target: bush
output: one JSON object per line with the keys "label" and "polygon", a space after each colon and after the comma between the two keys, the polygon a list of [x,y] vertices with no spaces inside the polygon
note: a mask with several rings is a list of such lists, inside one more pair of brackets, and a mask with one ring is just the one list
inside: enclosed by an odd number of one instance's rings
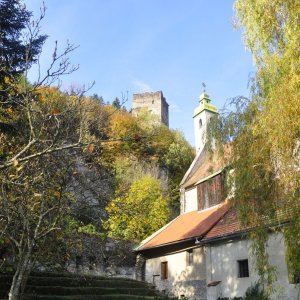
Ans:
{"label": "bush", "polygon": [[244,297],[236,297],[232,298],[226,297],[218,297],[217,300],[269,300],[269,298],[262,288],[259,283],[255,283],[255,284],[249,287],[246,292]]}
{"label": "bush", "polygon": [[267,296],[262,288],[259,283],[255,283],[254,285],[249,287],[246,292],[245,295],[244,300],[269,300],[269,297]]}

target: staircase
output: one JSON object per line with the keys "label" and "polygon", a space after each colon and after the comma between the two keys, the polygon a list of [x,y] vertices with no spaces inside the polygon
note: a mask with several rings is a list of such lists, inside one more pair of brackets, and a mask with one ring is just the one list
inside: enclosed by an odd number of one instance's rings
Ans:
{"label": "staircase", "polygon": [[[145,282],[121,278],[115,278],[101,277],[86,275],[62,274],[42,273],[31,275],[28,279],[25,291],[20,300],[96,300],[101,299],[112,300],[121,299],[146,300],[171,299],[159,294],[154,287]],[[7,299],[8,292],[12,278],[10,275],[0,275],[0,299]]]}

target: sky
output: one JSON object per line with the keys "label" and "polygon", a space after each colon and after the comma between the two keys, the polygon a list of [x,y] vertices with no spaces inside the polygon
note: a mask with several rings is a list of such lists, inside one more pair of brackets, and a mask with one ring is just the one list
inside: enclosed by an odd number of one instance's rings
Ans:
{"label": "sky", "polygon": [[[52,57],[55,41],[58,41],[58,48],[63,50],[67,42],[80,46],[70,54],[70,59],[74,65],[79,65],[79,70],[62,78],[62,87],[67,89],[71,86],[81,87],[89,85],[95,81],[94,86],[86,94],[91,95],[96,93],[110,103],[117,97],[121,99],[122,95],[129,96],[125,106],[130,110],[133,93],[162,91],[169,105],[170,127],[181,130],[189,142],[194,146],[193,119],[193,110],[198,106],[199,96],[203,91],[202,82],[206,83],[206,90],[215,105],[219,108],[223,107],[227,99],[240,95],[249,96],[248,81],[254,70],[251,54],[245,49],[241,32],[234,29],[232,24],[233,12],[233,0],[206,0],[45,0],[46,16],[42,23],[41,32],[48,35],[40,60],[41,70],[45,71]],[[33,12],[34,17],[38,18],[42,0],[25,0],[26,8]],[[37,71],[34,67],[28,76],[32,82],[37,78]]]}

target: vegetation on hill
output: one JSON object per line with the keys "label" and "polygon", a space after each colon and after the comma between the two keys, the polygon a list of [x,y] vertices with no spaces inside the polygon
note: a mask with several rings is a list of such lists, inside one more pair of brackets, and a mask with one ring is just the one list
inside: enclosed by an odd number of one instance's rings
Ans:
{"label": "vegetation on hill", "polygon": [[[55,44],[51,63],[45,75],[40,74],[35,82],[30,83],[26,77],[28,69],[36,61],[46,36],[40,34],[40,23],[44,16],[32,23],[30,31],[23,31],[29,23],[31,15],[23,6],[21,1],[0,1],[1,25],[1,36],[7,44],[0,52],[0,237],[1,260],[7,253],[13,260],[13,268],[14,274],[9,296],[10,300],[18,299],[30,271],[36,262],[47,264],[48,262],[64,263],[78,250],[84,248],[83,243],[90,237],[95,237],[98,246],[108,235],[115,238],[138,241],[156,230],[179,212],[179,182],[194,155],[192,147],[187,143],[181,133],[169,129],[155,120],[149,113],[143,112],[137,119],[123,109],[120,100],[116,98],[112,105],[105,104],[102,98],[97,95],[88,97],[83,90],[72,90],[65,92],[54,86],[60,76],[75,71],[77,67],[70,64],[67,55],[77,47],[69,44],[61,53]],[[5,267],[4,261],[0,261],[0,268]],[[20,36],[25,36],[27,40],[21,41]],[[140,229],[135,232],[137,221]]]}

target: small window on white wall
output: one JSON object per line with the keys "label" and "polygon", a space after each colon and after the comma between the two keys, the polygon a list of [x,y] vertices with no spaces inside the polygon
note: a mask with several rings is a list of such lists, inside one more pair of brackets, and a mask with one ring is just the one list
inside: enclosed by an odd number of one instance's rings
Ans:
{"label": "small window on white wall", "polygon": [[168,263],[166,260],[165,262],[161,262],[161,280],[165,280],[168,279]]}
{"label": "small window on white wall", "polygon": [[203,124],[202,121],[202,119],[199,119],[199,128],[201,128]]}
{"label": "small window on white wall", "polygon": [[244,260],[240,260],[236,261],[238,262],[238,277],[241,278],[249,277],[249,270],[248,259],[242,259]]}
{"label": "small window on white wall", "polygon": [[186,258],[187,262],[187,266],[189,266],[193,265],[193,249],[191,249],[187,251],[186,254],[187,255]]}

